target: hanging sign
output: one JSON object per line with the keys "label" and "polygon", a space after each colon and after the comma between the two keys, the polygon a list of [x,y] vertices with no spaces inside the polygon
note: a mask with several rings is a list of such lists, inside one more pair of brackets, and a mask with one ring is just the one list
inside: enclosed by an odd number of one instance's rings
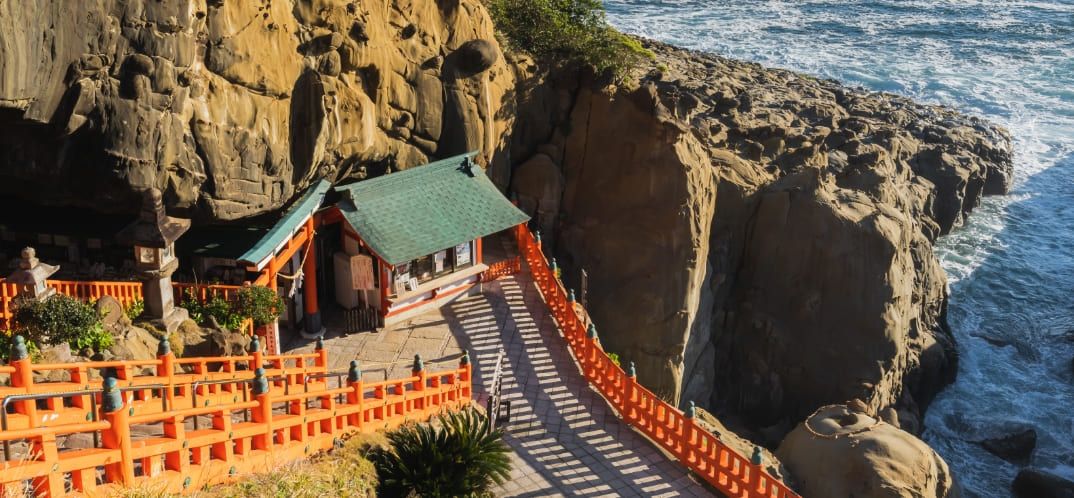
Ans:
{"label": "hanging sign", "polygon": [[457,245],[455,249],[456,266],[468,265],[471,261],[470,242]]}
{"label": "hanging sign", "polygon": [[359,255],[351,257],[351,270],[353,289],[358,290],[367,290],[375,288],[374,277],[373,260],[371,256],[367,255]]}

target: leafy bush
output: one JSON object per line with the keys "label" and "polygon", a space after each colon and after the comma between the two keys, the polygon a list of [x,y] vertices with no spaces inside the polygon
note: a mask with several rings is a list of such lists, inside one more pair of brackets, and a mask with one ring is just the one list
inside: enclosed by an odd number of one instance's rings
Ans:
{"label": "leafy bush", "polygon": [[145,304],[143,300],[139,299],[132,302],[129,306],[125,308],[125,313],[128,318],[132,321],[139,317],[143,313],[145,308]]}
{"label": "leafy bush", "polygon": [[182,304],[184,308],[188,310],[191,319],[200,324],[207,322],[210,317],[214,318],[218,324],[230,330],[239,330],[244,318],[229,301],[219,296],[213,296],[203,303],[191,289],[187,289],[187,294]]}
{"label": "leafy bush", "polygon": [[623,80],[633,68],[654,57],[652,52],[642,47],[638,41],[619,32],[607,23],[603,3],[599,0],[485,0],[497,27],[501,31],[512,48],[525,51],[539,57],[563,58],[589,65],[599,73],[610,73],[618,80]]}
{"label": "leafy bush", "polygon": [[92,304],[83,302],[73,297],[57,294],[44,301],[20,299],[16,304],[13,316],[16,327],[14,333],[21,334],[30,342],[42,342],[52,345],[67,343],[74,349],[79,350],[89,347],[98,350],[111,346],[113,342],[110,334],[102,328],[98,313]]}
{"label": "leafy bush", "polygon": [[613,363],[617,366],[621,366],[620,359],[619,355],[616,353],[608,352],[607,355],[612,362]]}
{"label": "leafy bush", "polygon": [[502,430],[492,428],[487,418],[472,409],[440,416],[437,424],[406,425],[386,435],[392,448],[372,451],[370,458],[376,467],[379,479],[378,496],[396,497],[419,496],[428,498],[445,497],[473,497],[490,496],[491,487],[506,481],[510,473],[509,449],[502,440]]}
{"label": "leafy bush", "polygon": [[283,306],[283,301],[275,291],[263,286],[243,286],[238,293],[238,309],[241,316],[253,319],[255,326],[261,327],[275,322],[279,316]]}

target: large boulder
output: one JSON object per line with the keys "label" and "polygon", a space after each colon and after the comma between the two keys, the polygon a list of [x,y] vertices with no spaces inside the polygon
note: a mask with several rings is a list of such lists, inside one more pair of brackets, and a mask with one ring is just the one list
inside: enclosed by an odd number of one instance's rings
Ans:
{"label": "large boulder", "polygon": [[1045,471],[1030,468],[1020,470],[1012,484],[1013,493],[1019,498],[1074,498],[1074,482],[1060,477]]}
{"label": "large boulder", "polygon": [[120,334],[133,324],[126,314],[126,310],[120,302],[111,296],[102,296],[96,303],[96,309],[100,318],[103,328],[113,334]]}
{"label": "large boulder", "polygon": [[251,339],[248,335],[241,332],[231,331],[216,324],[211,318],[211,326],[205,327],[199,327],[191,321],[184,322],[177,331],[179,341],[182,345],[181,356],[194,357],[240,356],[246,354],[246,350]]}
{"label": "large boulder", "polygon": [[[161,335],[138,326],[131,326],[118,334],[113,335],[114,343],[106,352],[106,356],[96,359],[105,360],[153,360],[157,358],[157,353]],[[156,370],[152,367],[143,367],[138,369],[137,375],[152,374]]]}
{"label": "large boulder", "polygon": [[932,498],[958,498],[960,491],[947,465],[938,454],[915,436],[868,415],[851,409],[844,405],[830,405],[821,408],[788,435],[775,453],[795,477],[800,495],[812,498]]}
{"label": "large boulder", "polygon": [[987,438],[981,441],[982,447],[991,453],[1006,460],[1013,461],[1022,461],[1028,459],[1031,455],[1037,443],[1037,433],[1032,427],[1025,427],[1024,428],[1016,429],[1003,434]]}

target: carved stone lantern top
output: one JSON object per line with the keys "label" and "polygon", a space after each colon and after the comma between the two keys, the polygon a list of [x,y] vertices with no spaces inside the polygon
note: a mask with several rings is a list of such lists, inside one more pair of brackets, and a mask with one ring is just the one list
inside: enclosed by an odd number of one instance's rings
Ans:
{"label": "carved stone lantern top", "polygon": [[166,214],[160,189],[151,188],[144,191],[143,204],[138,220],[129,225],[119,232],[118,238],[121,242],[142,247],[149,247],[161,249],[167,248],[190,228],[190,220],[170,217]]}
{"label": "carved stone lantern top", "polygon": [[37,258],[35,249],[31,247],[26,247],[22,251],[18,264],[18,269],[7,278],[7,282],[22,286],[35,286],[44,282],[61,268],[57,265],[50,265],[43,263]]}

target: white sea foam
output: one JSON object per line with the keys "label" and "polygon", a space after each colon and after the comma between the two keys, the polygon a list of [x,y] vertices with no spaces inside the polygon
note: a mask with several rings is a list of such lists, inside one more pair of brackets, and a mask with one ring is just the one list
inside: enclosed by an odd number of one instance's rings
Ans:
{"label": "white sea foam", "polygon": [[1032,1],[959,0],[805,0],[801,1],[605,0],[611,21],[626,31],[691,48],[796,70],[953,107],[988,118],[1010,129],[1016,149],[1016,185],[1011,196],[986,199],[964,227],[939,242],[937,254],[948,273],[952,295],[948,318],[960,344],[959,380],[937,398],[928,412],[926,438],[951,464],[970,496],[1006,496],[1018,467],[985,452],[976,442],[999,423],[1020,422],[1036,427],[1040,441],[1030,464],[1074,479],[1074,374],[1071,370],[1074,343],[1064,337],[1074,329],[1074,163],[1074,0]]}

